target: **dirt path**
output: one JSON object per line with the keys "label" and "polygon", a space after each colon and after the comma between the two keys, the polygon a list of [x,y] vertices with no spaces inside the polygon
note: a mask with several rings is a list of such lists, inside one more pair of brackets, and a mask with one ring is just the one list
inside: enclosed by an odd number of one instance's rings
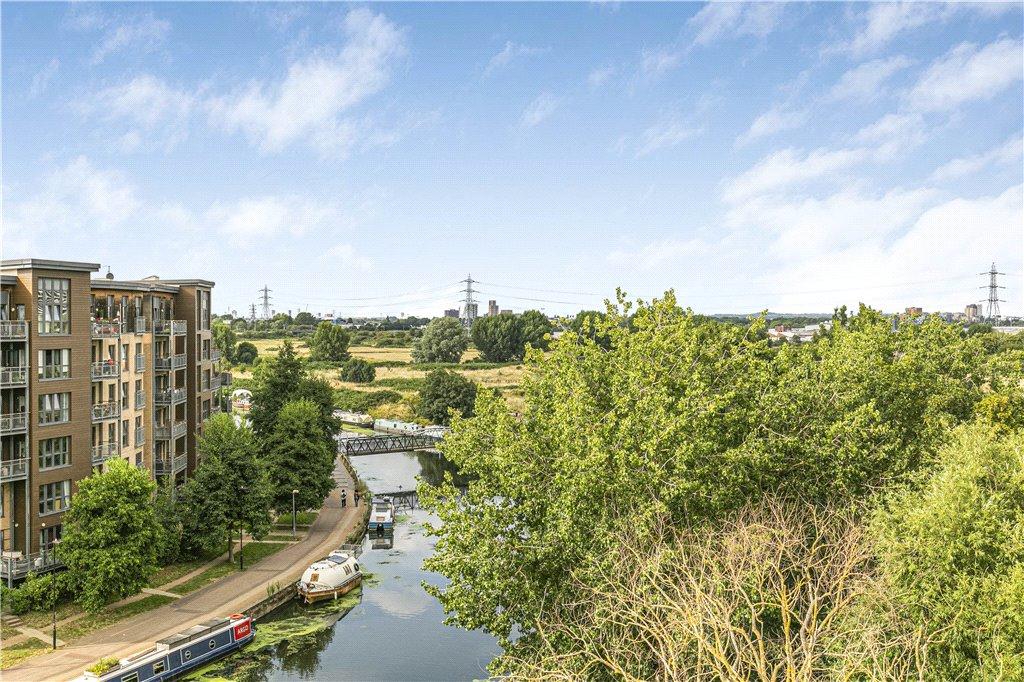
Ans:
{"label": "dirt path", "polygon": [[327,555],[329,551],[341,545],[360,521],[360,508],[353,507],[351,493],[354,484],[340,460],[334,474],[341,490],[348,489],[348,506],[342,509],[338,488],[329,496],[305,539],[281,550],[242,572],[235,572],[174,602],[116,623],[85,636],[73,644],[48,654],[31,657],[22,664],[0,672],[4,682],[24,681],[67,680],[78,676],[91,664],[106,656],[124,657],[150,647],[155,641],[213,617],[239,612],[266,597],[268,585],[275,582],[284,585],[297,580],[310,563]]}

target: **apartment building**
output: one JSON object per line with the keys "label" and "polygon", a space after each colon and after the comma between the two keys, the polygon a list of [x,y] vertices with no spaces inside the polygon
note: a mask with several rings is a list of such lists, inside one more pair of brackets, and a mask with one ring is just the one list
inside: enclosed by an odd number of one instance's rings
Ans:
{"label": "apartment building", "polygon": [[231,381],[219,368],[220,352],[214,347],[211,330],[211,295],[214,283],[206,280],[163,280],[155,277],[129,281],[92,277],[99,264],[33,259],[0,261],[0,528],[0,574],[6,581],[54,566],[51,548],[61,534],[61,518],[81,480],[114,458],[122,458],[161,481],[171,478],[180,485],[197,466],[196,445],[205,419],[222,408],[222,387]]}

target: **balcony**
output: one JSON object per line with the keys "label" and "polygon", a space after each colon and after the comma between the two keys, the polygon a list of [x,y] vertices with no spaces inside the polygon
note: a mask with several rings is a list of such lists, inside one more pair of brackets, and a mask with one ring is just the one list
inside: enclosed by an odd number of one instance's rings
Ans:
{"label": "balcony", "polygon": [[106,460],[119,455],[120,451],[119,445],[116,441],[113,441],[93,446],[91,450],[91,457],[92,467],[101,466]]}
{"label": "balcony", "polygon": [[173,460],[173,472],[176,473],[183,470],[187,468],[187,454],[183,453],[175,456]]}
{"label": "balcony", "polygon": [[27,340],[28,334],[28,323],[25,321],[12,321],[4,320],[0,322],[0,339],[5,340]]}
{"label": "balcony", "polygon": [[209,386],[209,390],[215,391],[220,389],[222,385],[222,380],[220,375],[215,375],[210,379]]}
{"label": "balcony", "polygon": [[155,358],[154,363],[155,368],[162,371],[175,370],[186,367],[187,363],[187,356],[184,354],[179,354],[171,356]]}
{"label": "balcony", "polygon": [[135,409],[143,409],[145,406],[145,392],[140,390],[135,392]]}
{"label": "balcony", "polygon": [[227,372],[220,372],[221,386],[230,386],[232,383],[232,377],[231,373]]}
{"label": "balcony", "polygon": [[29,458],[20,458],[0,461],[0,482],[11,482],[27,479]]}
{"label": "balcony", "polygon": [[170,321],[165,320],[154,322],[153,327],[155,334],[160,335],[175,335],[173,336],[184,335],[187,331],[187,322],[184,320],[172,320]]}
{"label": "balcony", "polygon": [[214,349],[211,354],[211,359],[215,362],[217,362],[221,360],[222,354],[220,350],[216,349]]}
{"label": "balcony", "polygon": [[20,367],[5,367],[0,370],[0,387],[10,388],[13,387],[22,387],[27,386],[28,376],[28,366],[22,366]]}
{"label": "balcony", "polygon": [[136,374],[137,373],[145,371],[144,355],[142,354],[136,354],[135,357],[135,363],[134,365]]}
{"label": "balcony", "polygon": [[154,397],[154,403],[157,405],[174,405],[185,401],[187,396],[184,388],[179,388],[175,389],[166,389],[155,392]]}
{"label": "balcony", "polygon": [[116,362],[110,360],[90,363],[90,374],[93,381],[99,380],[112,379],[119,377],[121,372],[121,368]]}
{"label": "balcony", "polygon": [[154,427],[154,439],[161,440],[176,439],[184,436],[187,432],[187,422],[183,421],[177,421],[170,425],[166,424],[158,425]]}
{"label": "balcony", "polygon": [[155,473],[158,475],[166,475],[172,473],[172,460],[169,458],[160,457],[155,459],[154,462]]}
{"label": "balcony", "polygon": [[145,333],[147,330],[147,321],[145,317],[136,317],[134,325],[134,332],[138,334]]}
{"label": "balcony", "polygon": [[24,556],[19,553],[5,552],[0,559],[0,577],[6,582],[20,579],[32,573],[37,575],[46,572],[54,570],[64,565],[57,559],[55,551],[51,550]]}
{"label": "balcony", "polygon": [[140,447],[144,446],[145,440],[145,432],[143,427],[135,428],[135,432],[134,443],[135,447]]}
{"label": "balcony", "polygon": [[110,419],[117,419],[120,415],[120,406],[118,402],[114,401],[109,401],[92,405],[91,413],[93,423]]}
{"label": "balcony", "polygon": [[118,322],[106,321],[92,322],[92,339],[107,338],[115,338],[120,336],[121,332],[121,324]]}
{"label": "balcony", "polygon": [[27,412],[15,412],[0,416],[0,435],[5,435],[23,433],[27,430],[28,418]]}

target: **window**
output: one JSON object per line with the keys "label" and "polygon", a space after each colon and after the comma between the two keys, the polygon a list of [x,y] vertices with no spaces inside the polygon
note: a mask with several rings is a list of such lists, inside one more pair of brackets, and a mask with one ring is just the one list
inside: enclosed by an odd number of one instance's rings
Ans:
{"label": "window", "polygon": [[129,370],[129,344],[121,344],[121,356],[122,368],[125,372]]}
{"label": "window", "polygon": [[144,369],[144,364],[142,343],[137,342],[135,345],[135,372],[142,372]]}
{"label": "window", "polygon": [[129,406],[129,382],[123,382],[121,389],[121,406],[123,410],[127,410]]}
{"label": "window", "polygon": [[71,330],[70,325],[70,279],[40,278],[37,282],[37,303],[38,333],[43,334],[69,334]]}
{"label": "window", "polygon": [[121,682],[139,682],[139,676],[138,672],[133,672],[128,674],[121,677]]}
{"label": "window", "polygon": [[127,448],[129,445],[129,420],[122,420],[121,446]]}
{"label": "window", "polygon": [[164,672],[165,668],[164,661],[158,661],[153,663],[153,674],[155,675]]}
{"label": "window", "polygon": [[57,525],[45,527],[40,530],[40,549],[44,551],[52,549],[55,541],[61,540],[62,534],[62,525],[58,524]]}
{"label": "window", "polygon": [[38,378],[42,380],[45,379],[58,379],[70,377],[70,349],[38,350]]}
{"label": "window", "polygon": [[65,480],[58,482],[40,485],[39,488],[39,514],[48,514],[62,511],[67,508],[71,497],[71,480]]}
{"label": "window", "polygon": [[44,470],[54,468],[66,466],[70,464],[70,448],[71,436],[60,437],[44,439],[39,442],[39,460],[38,465],[40,470]]}
{"label": "window", "polygon": [[43,425],[67,422],[70,420],[70,393],[56,393],[52,394],[44,394],[39,396],[39,424]]}

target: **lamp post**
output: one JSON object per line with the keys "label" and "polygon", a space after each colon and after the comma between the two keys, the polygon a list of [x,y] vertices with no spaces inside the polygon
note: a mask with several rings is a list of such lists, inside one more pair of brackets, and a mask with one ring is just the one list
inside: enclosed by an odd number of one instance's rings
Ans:
{"label": "lamp post", "polygon": [[296,489],[292,489],[292,530],[293,540],[296,536],[296,497],[298,490]]}
{"label": "lamp post", "polygon": [[[54,651],[57,647],[56,613],[57,609],[57,591],[56,589],[57,583],[55,575],[51,573],[50,577],[51,583],[52,618],[52,648]],[[60,541],[56,539],[52,542],[51,551],[55,552],[56,548]]]}

